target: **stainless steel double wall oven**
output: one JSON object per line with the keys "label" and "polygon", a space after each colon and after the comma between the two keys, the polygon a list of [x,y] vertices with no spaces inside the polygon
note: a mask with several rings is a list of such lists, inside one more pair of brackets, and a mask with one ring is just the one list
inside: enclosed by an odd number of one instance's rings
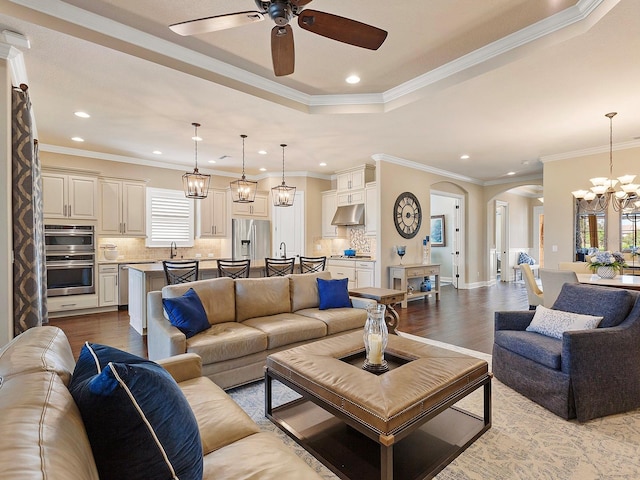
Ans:
{"label": "stainless steel double wall oven", "polygon": [[45,225],[46,262],[47,276],[47,293],[49,297],[80,294],[91,294],[96,292],[95,284],[96,270],[95,237],[95,230],[93,225]]}

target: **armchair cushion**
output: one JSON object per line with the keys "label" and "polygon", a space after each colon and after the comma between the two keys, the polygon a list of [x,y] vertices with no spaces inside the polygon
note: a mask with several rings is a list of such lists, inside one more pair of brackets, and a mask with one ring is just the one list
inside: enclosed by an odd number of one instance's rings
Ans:
{"label": "armchair cushion", "polygon": [[201,480],[203,473],[202,446],[197,423],[190,406],[175,380],[158,364],[110,347],[86,344],[81,351],[69,389],[80,410],[91,445],[101,480],[120,479],[178,478],[186,480]]}
{"label": "armchair cushion", "polygon": [[319,278],[317,278],[319,298],[319,309],[324,310],[334,308],[352,307],[348,292],[348,278],[326,280]]}
{"label": "armchair cushion", "polygon": [[163,298],[162,303],[171,324],[179,329],[188,338],[211,327],[202,303],[198,295],[192,287],[185,294],[179,297],[169,298]]}
{"label": "armchair cushion", "polygon": [[502,348],[554,370],[560,370],[562,358],[562,341],[551,337],[532,332],[513,330],[501,330],[494,333],[494,343]]}
{"label": "armchair cushion", "polygon": [[536,312],[530,324],[525,331],[534,332],[562,340],[563,332],[573,330],[586,330],[596,328],[603,318],[602,316],[597,316],[580,314],[558,310],[554,310],[546,308],[540,304],[536,308]]}
{"label": "armchair cushion", "polygon": [[634,304],[635,298],[629,291],[615,288],[567,283],[563,285],[561,291],[552,308],[558,310],[575,313],[602,316],[603,318],[599,325],[600,328],[607,328],[617,326],[626,318]]}

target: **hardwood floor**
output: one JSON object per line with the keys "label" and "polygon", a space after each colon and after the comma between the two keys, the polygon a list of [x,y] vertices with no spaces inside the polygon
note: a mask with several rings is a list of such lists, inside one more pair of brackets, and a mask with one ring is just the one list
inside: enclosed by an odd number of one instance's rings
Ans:
{"label": "hardwood floor", "polygon": [[[494,312],[500,310],[526,310],[528,306],[526,290],[523,283],[511,282],[470,290],[457,290],[450,285],[442,287],[440,300],[430,299],[409,302],[406,309],[398,308],[401,331],[490,354],[493,342],[493,332]],[[147,356],[146,338],[138,334],[129,324],[129,317],[126,309],[115,312],[104,313],[75,317],[67,317],[51,320],[49,325],[55,325],[64,330],[69,340],[76,359],[85,341],[109,345],[140,356]]]}

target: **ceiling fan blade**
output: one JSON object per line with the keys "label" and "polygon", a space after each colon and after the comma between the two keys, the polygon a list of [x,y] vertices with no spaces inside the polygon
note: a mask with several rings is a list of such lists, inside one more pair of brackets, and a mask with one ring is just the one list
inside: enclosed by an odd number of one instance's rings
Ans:
{"label": "ceiling fan blade", "polygon": [[196,35],[216,31],[232,28],[264,20],[264,15],[257,11],[246,11],[236,13],[220,15],[187,21],[170,25],[169,28],[176,33],[185,36]]}
{"label": "ceiling fan blade", "polygon": [[290,25],[284,26],[275,26],[271,32],[271,45],[273,66],[274,72],[276,76],[284,76],[294,73],[295,59],[293,32]]}
{"label": "ceiling fan blade", "polygon": [[305,9],[298,15],[298,23],[300,27],[304,29],[325,37],[345,43],[373,50],[377,50],[382,44],[387,36],[387,32],[376,27],[343,17],[319,11]]}

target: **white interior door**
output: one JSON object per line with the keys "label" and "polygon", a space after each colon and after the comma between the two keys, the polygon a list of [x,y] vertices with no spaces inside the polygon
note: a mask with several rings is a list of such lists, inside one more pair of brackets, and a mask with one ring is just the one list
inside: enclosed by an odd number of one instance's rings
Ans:
{"label": "white interior door", "polygon": [[304,192],[296,191],[294,203],[292,207],[273,207],[273,235],[274,241],[272,247],[273,252],[272,257],[281,257],[280,246],[284,241],[286,248],[287,257],[291,258],[305,254],[304,196]]}

